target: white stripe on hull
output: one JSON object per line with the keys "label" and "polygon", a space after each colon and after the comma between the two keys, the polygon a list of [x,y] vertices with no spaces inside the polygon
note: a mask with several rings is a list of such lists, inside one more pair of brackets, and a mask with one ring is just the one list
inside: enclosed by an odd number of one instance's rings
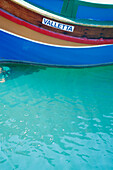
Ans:
{"label": "white stripe on hull", "polygon": [[100,4],[113,5],[113,0],[81,0],[79,1],[87,2]]}

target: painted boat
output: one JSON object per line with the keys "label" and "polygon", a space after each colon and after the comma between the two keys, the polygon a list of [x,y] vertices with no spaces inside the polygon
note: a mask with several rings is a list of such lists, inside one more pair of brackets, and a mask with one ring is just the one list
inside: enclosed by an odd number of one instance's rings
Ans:
{"label": "painted boat", "polygon": [[105,0],[53,0],[48,0],[48,4],[45,0],[4,0],[0,2],[0,62],[18,62],[43,65],[63,67],[81,67],[102,65],[113,64],[113,2],[110,0],[108,0],[106,4]]}

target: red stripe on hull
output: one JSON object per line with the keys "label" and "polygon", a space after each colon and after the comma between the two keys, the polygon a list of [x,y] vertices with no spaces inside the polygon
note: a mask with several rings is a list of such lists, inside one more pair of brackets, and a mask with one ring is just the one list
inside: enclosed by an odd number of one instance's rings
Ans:
{"label": "red stripe on hull", "polygon": [[55,33],[51,31],[46,30],[42,28],[40,28],[27,22],[25,22],[25,21],[18,18],[8,13],[3,11],[4,10],[0,10],[0,15],[8,19],[9,20],[14,22],[18,24],[26,27],[37,32],[50,36],[64,40],[73,42],[87,44],[96,45],[109,44],[113,44],[113,39],[93,39],[81,38],[69,36],[58,33]]}

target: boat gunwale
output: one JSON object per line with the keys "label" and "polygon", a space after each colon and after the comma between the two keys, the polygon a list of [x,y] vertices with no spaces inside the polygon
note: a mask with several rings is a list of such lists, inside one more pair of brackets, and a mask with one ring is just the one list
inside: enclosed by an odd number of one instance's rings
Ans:
{"label": "boat gunwale", "polygon": [[[98,24],[98,21],[93,21],[97,23],[94,24],[90,23],[91,22],[85,23],[81,20],[77,21],[79,22],[73,20],[57,14],[53,12],[48,11],[50,10],[45,10],[42,8],[37,7],[39,6],[34,6],[34,4],[30,3],[26,2],[28,1],[20,0],[9,0],[25,8],[30,10],[31,11],[32,11],[41,15],[45,15],[43,16],[48,17],[52,19],[56,19],[55,20],[67,23],[72,24],[84,26],[98,27],[107,28],[113,28],[113,23],[109,25],[105,24],[100,24],[100,20]],[[78,1],[81,3],[79,4],[88,4],[85,6],[89,5],[90,6],[93,4],[89,2]],[[96,4],[97,6],[100,4]],[[111,7],[111,5],[108,6]],[[112,7],[113,9],[113,4]],[[112,20],[111,22],[113,22]]]}
{"label": "boat gunwale", "polygon": [[[35,30],[33,31],[38,32],[46,35],[51,36],[55,38],[62,39],[62,40],[71,41],[77,43],[87,44],[94,45],[98,45],[113,44],[113,39],[91,39],[83,38],[73,37],[57,33],[47,30],[43,29],[44,28],[39,28],[39,27],[29,23],[19,18],[12,15],[13,14],[5,13],[4,11],[0,10],[0,13],[2,17],[6,18],[11,21],[19,25],[21,25],[31,29],[31,30]],[[69,39],[71,40],[68,40]]]}

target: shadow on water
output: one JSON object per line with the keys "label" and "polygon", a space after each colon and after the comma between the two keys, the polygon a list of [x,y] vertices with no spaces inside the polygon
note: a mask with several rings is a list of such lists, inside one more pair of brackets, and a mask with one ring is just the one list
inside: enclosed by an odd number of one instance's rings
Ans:
{"label": "shadow on water", "polygon": [[7,63],[2,63],[1,65],[0,63],[0,67],[8,67],[10,69],[10,73],[8,77],[7,76],[6,81],[9,80],[15,79],[23,75],[27,75],[31,74],[35,72],[39,72],[41,70],[46,70],[46,67],[44,66],[33,65],[27,64],[19,64],[9,63],[5,64]]}

